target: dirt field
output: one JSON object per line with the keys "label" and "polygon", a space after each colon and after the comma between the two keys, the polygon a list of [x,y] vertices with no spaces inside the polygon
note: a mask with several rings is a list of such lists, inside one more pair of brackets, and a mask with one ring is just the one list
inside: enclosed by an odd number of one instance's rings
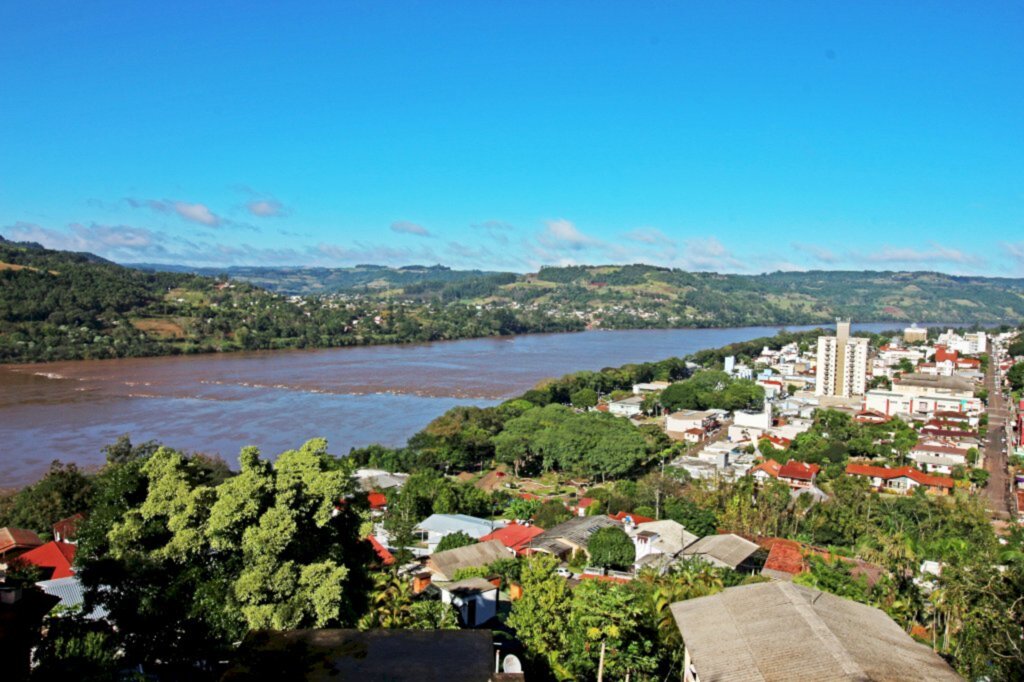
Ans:
{"label": "dirt field", "polygon": [[152,319],[146,319],[134,320],[132,323],[135,328],[148,333],[165,338],[185,338],[185,333],[182,327],[177,323],[169,319]]}

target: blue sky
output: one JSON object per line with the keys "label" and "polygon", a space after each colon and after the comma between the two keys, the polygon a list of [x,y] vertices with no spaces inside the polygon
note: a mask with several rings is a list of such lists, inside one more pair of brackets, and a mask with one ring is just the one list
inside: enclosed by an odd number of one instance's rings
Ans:
{"label": "blue sky", "polygon": [[521,2],[65,3],[11,0],[0,5],[0,235],[96,252],[116,260],[228,264],[428,263],[523,271],[558,263],[648,262],[690,269],[747,272],[795,269],[919,269],[1024,276],[1024,5],[1018,2]]}

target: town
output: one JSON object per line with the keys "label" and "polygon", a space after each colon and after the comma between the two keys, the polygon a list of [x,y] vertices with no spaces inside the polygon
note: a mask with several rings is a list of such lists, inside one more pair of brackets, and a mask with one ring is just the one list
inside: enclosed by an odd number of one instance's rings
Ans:
{"label": "town", "polygon": [[[731,678],[777,667],[789,677],[846,676],[855,679],[958,679],[984,670],[993,680],[1020,663],[1018,603],[991,625],[1008,631],[1007,668],[1000,668],[972,641],[967,616],[939,597],[962,586],[964,554],[983,546],[1018,569],[1024,517],[1024,450],[1021,434],[1024,347],[1019,330],[959,331],[910,326],[899,333],[856,335],[849,321],[838,321],[834,334],[797,333],[641,366],[580,373],[538,387],[494,412],[453,409],[398,452],[374,446],[335,461],[317,440],[277,460],[278,482],[292,456],[322,473],[304,483],[302,498],[314,499],[327,480],[349,488],[325,518],[321,506],[295,507],[320,519],[300,538],[305,519],[294,521],[291,542],[309,541],[336,523],[363,540],[364,553],[346,550],[346,563],[361,555],[370,589],[356,628],[317,630],[308,626],[343,621],[341,606],[363,603],[351,594],[356,566],[339,565],[331,615],[303,618],[303,599],[292,604],[293,616],[274,615],[266,595],[250,597],[233,587],[247,629],[273,628],[271,639],[248,636],[224,679],[256,679],[260,662],[284,645],[306,647],[344,668],[349,647],[369,647],[371,666],[428,665],[457,679],[653,679],[666,674],[688,680]],[[138,512],[118,502],[119,522],[95,498],[49,526],[0,528],[0,552],[8,577],[0,589],[4,611],[36,624],[21,632],[26,664],[45,667],[63,628],[100,639],[137,604],[110,585],[109,561],[165,561],[186,538],[218,556],[238,550],[255,562],[264,550],[244,549],[254,523],[262,529],[279,502],[244,512],[245,497],[275,480],[256,452],[242,452],[242,473],[197,470],[195,461],[156,445],[108,447],[108,468],[135,467]],[[150,559],[124,546],[132,514],[158,524]],[[47,488],[46,479],[7,503],[30,511]],[[971,570],[1001,571],[1011,595],[1019,575],[998,562]],[[421,469],[427,452],[442,458],[447,475]],[[759,638],[759,628],[777,629],[787,624],[776,640]],[[49,483],[82,475],[55,468]],[[159,670],[167,660],[151,659],[135,671]],[[139,580],[138,566],[124,566],[123,579]],[[79,552],[78,532],[88,535],[86,556]],[[39,643],[39,620],[48,612],[45,638]]]}

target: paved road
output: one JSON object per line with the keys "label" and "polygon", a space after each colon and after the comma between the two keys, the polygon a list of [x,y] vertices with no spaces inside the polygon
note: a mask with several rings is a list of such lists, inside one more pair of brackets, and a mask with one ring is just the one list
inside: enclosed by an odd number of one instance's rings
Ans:
{"label": "paved road", "polygon": [[985,385],[989,395],[987,411],[989,416],[988,431],[984,445],[985,467],[990,475],[986,491],[988,498],[987,506],[994,518],[1010,518],[1011,507],[1008,471],[1007,446],[1005,429],[1010,413],[1007,409],[1002,393],[995,380],[996,374],[994,356],[986,374]]}

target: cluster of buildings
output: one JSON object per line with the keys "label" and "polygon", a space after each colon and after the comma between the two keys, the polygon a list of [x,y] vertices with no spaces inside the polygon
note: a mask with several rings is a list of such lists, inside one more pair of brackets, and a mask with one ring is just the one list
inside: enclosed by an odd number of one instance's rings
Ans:
{"label": "cluster of buildings", "polygon": [[[913,325],[877,349],[866,338],[852,335],[850,321],[837,321],[835,335],[821,335],[811,350],[804,351],[794,342],[775,350],[767,347],[746,363],[727,356],[723,370],[733,378],[753,380],[766,391],[764,408],[756,411],[686,410],[665,415],[661,423],[670,437],[694,446],[672,463],[694,478],[730,480],[750,474],[760,478],[770,476],[786,482],[796,492],[820,493],[812,477],[804,479],[776,475],[779,463],[762,461],[757,450],[766,439],[776,449],[785,450],[798,435],[812,428],[814,411],[822,407],[846,412],[861,424],[883,423],[897,417],[916,429],[919,437],[904,466],[890,469],[862,464],[852,464],[846,473],[869,478],[874,488],[891,492],[907,492],[921,486],[932,493],[945,494],[953,489],[952,473],[978,465],[982,442],[978,431],[985,405],[979,394],[985,378],[981,355],[1012,336],[1012,332],[994,338],[984,332],[958,333],[950,329],[930,339],[926,328]],[[641,420],[645,396],[667,389],[669,382],[649,382],[634,385],[633,396],[607,404],[609,413]]]}

